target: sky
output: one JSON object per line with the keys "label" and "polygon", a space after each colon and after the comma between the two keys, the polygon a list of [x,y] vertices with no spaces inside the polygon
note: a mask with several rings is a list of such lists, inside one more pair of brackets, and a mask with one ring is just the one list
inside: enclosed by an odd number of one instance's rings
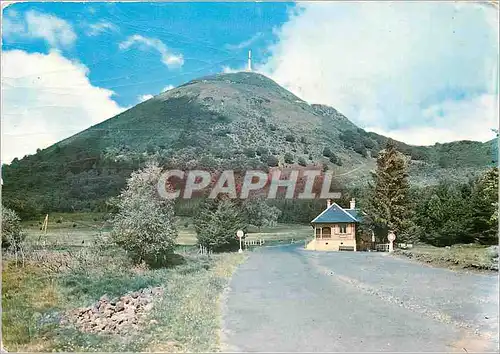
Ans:
{"label": "sky", "polygon": [[245,69],[248,49],[252,49],[253,69],[269,77],[308,102],[333,106],[360,127],[415,145],[429,145],[457,140],[491,140],[494,136],[490,128],[498,128],[498,12],[489,5],[442,2],[399,2],[213,3],[15,3],[2,9],[2,163],[9,163],[15,157],[22,158],[117,114],[164,91],[201,76]]}

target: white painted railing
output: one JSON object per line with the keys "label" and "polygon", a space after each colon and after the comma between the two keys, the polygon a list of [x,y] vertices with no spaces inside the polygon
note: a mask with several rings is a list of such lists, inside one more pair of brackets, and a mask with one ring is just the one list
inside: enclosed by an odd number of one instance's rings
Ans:
{"label": "white painted railing", "polygon": [[248,240],[245,239],[244,241],[244,245],[247,246],[262,246],[265,242],[265,240],[264,239],[260,239]]}
{"label": "white painted railing", "polygon": [[376,244],[375,249],[377,250],[375,251],[384,252],[389,252],[389,245],[388,243],[386,244]]}

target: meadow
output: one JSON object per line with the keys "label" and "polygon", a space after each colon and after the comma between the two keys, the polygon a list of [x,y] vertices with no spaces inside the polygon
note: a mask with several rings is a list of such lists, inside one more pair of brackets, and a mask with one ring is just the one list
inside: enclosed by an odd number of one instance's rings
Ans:
{"label": "meadow", "polygon": [[[246,258],[246,254],[230,253],[213,254],[209,256],[198,254],[194,227],[190,218],[177,218],[177,225],[179,233],[176,263],[168,268],[150,269],[142,265],[131,264],[124,252],[106,242],[110,229],[106,214],[93,213],[49,214],[47,232],[42,231],[43,218],[23,222],[28,248],[16,258],[6,253],[2,261],[2,302],[3,346],[9,351],[134,351],[194,352],[219,350],[220,307],[219,298],[237,266]],[[84,333],[71,324],[61,324],[61,320],[73,310],[94,305],[102,296],[116,297],[145,288],[160,286],[166,291],[156,298],[154,307],[146,316],[137,330],[130,330],[127,335]],[[312,233],[309,225],[283,225],[249,230],[248,239],[264,239],[266,244],[291,242],[306,239]]]}
{"label": "meadow", "polygon": [[[29,240],[36,241],[41,241],[45,240],[48,242],[56,241],[61,244],[71,247],[79,247],[90,243],[96,235],[101,235],[105,237],[110,233],[110,226],[107,220],[107,214],[103,213],[55,213],[50,215],[46,234],[41,230],[43,219],[28,221],[23,221],[23,226]],[[280,224],[270,227],[263,227],[259,229],[255,227],[250,227],[246,236],[247,240],[254,240],[263,239],[267,244],[305,240],[312,236],[312,230],[310,225],[292,224]],[[177,227],[178,233],[177,244],[180,246],[192,246],[197,244],[196,233],[192,219],[188,217],[177,217]]]}

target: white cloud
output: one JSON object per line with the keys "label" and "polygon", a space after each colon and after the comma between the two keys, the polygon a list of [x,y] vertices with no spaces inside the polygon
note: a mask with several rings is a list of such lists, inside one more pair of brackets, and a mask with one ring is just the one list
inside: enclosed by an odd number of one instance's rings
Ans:
{"label": "white cloud", "polygon": [[[309,102],[328,104],[338,109],[358,125],[376,130],[395,133],[405,137],[431,143],[454,137],[483,140],[488,139],[490,126],[496,117],[488,109],[486,115],[482,99],[495,100],[496,89],[498,38],[497,30],[492,24],[498,23],[498,14],[492,8],[476,5],[436,2],[327,2],[300,4],[290,15],[289,20],[276,31],[278,41],[269,48],[270,58],[257,69]],[[425,134],[431,128],[441,133],[430,136]],[[435,113],[442,109],[444,115]],[[476,121],[469,120],[472,115]]]}
{"label": "white cloud", "polygon": [[230,50],[238,50],[246,48],[253,44],[256,41],[262,36],[262,32],[258,32],[250,38],[246,40],[234,45],[228,44],[225,47]]}
{"label": "white cloud", "polygon": [[89,24],[87,25],[87,29],[86,34],[89,36],[97,36],[103,33],[110,32],[117,32],[119,31],[118,27],[114,24],[110,22],[106,21],[101,21],[95,23]]}
{"label": "white cloud", "polygon": [[[144,95],[140,95],[137,97],[137,101],[140,103],[148,100],[154,97],[154,95],[150,94],[142,94]],[[160,93],[169,91],[170,90],[174,88],[174,86],[172,85],[168,85],[162,89]]]}
{"label": "white cloud", "polygon": [[149,94],[146,94],[138,96],[138,102],[143,102],[148,100],[154,97],[153,95]]}
{"label": "white cloud", "polygon": [[53,51],[48,54],[30,53],[19,50],[3,51],[2,61],[2,162],[9,163],[15,156],[20,158],[27,154],[33,154],[37,148],[44,148],[119,113],[123,110],[112,98],[113,92],[109,90],[93,86],[88,79],[88,68],[81,64],[70,60],[62,56],[59,52]]}
{"label": "white cloud", "polygon": [[422,112],[423,119],[433,123],[426,126],[413,126],[390,130],[385,130],[378,127],[366,127],[367,130],[393,138],[414,145],[432,145],[436,142],[448,142],[460,140],[472,140],[487,141],[494,138],[494,134],[490,129],[498,127],[498,117],[497,98],[493,95],[488,95],[484,94],[468,100],[452,101],[446,101],[442,103],[430,106]]}
{"label": "white cloud", "polygon": [[3,19],[2,34],[7,38],[24,38],[43,39],[53,48],[62,48],[71,46],[75,41],[77,37],[72,27],[68,22],[53,15],[41,13],[33,10],[29,10],[25,14],[22,18],[17,12],[13,11],[7,12]]}
{"label": "white cloud", "polygon": [[119,49],[125,50],[135,45],[139,46],[139,49],[144,50],[148,48],[152,48],[159,52],[163,63],[170,68],[180,67],[184,64],[184,60],[182,54],[173,54],[170,50],[161,40],[154,38],[150,38],[139,35],[135,34],[137,35],[130,36],[124,41],[119,44]]}
{"label": "white cloud", "polygon": [[225,73],[235,73],[240,72],[245,70],[247,68],[236,69],[238,68],[233,68],[229,66],[222,66],[222,72]]}

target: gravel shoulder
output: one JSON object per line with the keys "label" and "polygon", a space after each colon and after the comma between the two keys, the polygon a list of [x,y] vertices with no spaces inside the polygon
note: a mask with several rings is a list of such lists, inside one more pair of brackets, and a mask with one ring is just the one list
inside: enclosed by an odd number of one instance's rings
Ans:
{"label": "gravel shoulder", "polygon": [[242,264],[234,275],[224,299],[222,350],[235,352],[290,351],[296,352],[311,351],[319,352],[334,351],[381,351],[414,352],[445,351],[470,352],[498,350],[498,275],[461,274],[447,270],[422,266],[417,263],[377,253],[323,253],[306,251],[295,245],[269,248],[262,248],[251,253],[246,263]]}

